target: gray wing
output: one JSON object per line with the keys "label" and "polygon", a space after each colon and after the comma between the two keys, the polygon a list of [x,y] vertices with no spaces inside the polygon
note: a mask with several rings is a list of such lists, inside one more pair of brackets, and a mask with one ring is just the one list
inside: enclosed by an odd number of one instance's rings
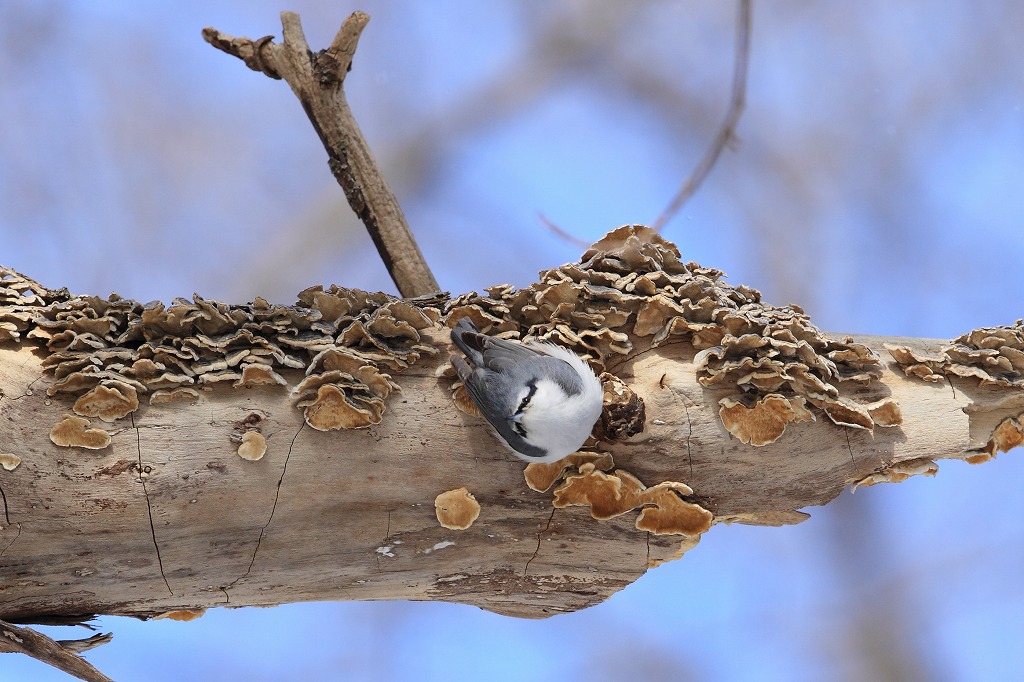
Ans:
{"label": "gray wing", "polygon": [[510,447],[525,456],[540,458],[547,456],[547,451],[529,443],[514,429],[513,424],[506,418],[515,413],[518,405],[515,393],[508,389],[512,386],[519,386],[517,378],[502,374],[483,368],[472,368],[461,358],[453,356],[452,361],[468,393],[485,418]]}
{"label": "gray wing", "polygon": [[482,367],[500,372],[513,365],[539,355],[536,351],[520,344],[510,342],[479,333],[468,317],[462,317],[452,331],[451,337],[456,346],[465,354],[476,367]]}
{"label": "gray wing", "polygon": [[566,363],[519,344],[509,342],[479,333],[468,318],[461,318],[453,329],[451,339],[466,356],[468,362],[457,356],[452,357],[452,363],[470,396],[487,420],[509,446],[524,456],[541,458],[547,455],[547,451],[529,443],[517,432],[508,418],[516,413],[519,405],[518,395],[521,387],[534,385],[538,379],[551,373],[548,363],[564,365],[566,372],[576,374]]}
{"label": "gray wing", "polygon": [[[514,343],[479,333],[472,322],[467,316],[458,321],[451,334],[452,340],[467,357],[475,368],[483,368],[500,373],[505,373],[519,369],[524,370],[526,374],[538,377],[543,376],[554,381],[570,396],[578,395],[583,389],[582,381],[576,371],[565,362],[519,343]],[[466,376],[455,366],[461,377],[466,382]],[[530,378],[526,376],[524,383]]]}

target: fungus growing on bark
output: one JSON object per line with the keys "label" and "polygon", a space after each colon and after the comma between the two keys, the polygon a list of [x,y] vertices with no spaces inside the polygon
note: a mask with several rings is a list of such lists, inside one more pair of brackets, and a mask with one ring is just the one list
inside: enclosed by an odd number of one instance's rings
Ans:
{"label": "fungus growing on bark", "polygon": [[914,459],[896,462],[889,466],[874,472],[851,485],[851,492],[862,486],[870,486],[880,483],[898,483],[916,475],[935,476],[939,467],[931,458],[918,458]]}
{"label": "fungus growing on bark", "polygon": [[8,453],[0,453],[0,467],[8,471],[12,471],[18,467],[21,462],[21,458],[16,455]]}
{"label": "fungus growing on bark", "polygon": [[79,447],[89,449],[102,449],[108,446],[111,441],[110,435],[105,430],[88,428],[90,420],[68,414],[50,430],[50,439],[56,445],[64,447]]}
{"label": "fungus growing on bark", "polygon": [[762,446],[775,442],[782,434],[790,422],[813,421],[814,417],[806,408],[804,399],[800,397],[787,398],[777,394],[769,394],[750,407],[734,399],[724,398],[719,401],[720,407],[719,414],[726,429],[744,444]]}
{"label": "fungus growing on bark", "polygon": [[267,448],[266,438],[259,431],[246,431],[241,436],[241,441],[237,451],[238,455],[242,458],[249,461],[258,461],[263,457]]}
{"label": "fungus growing on bark", "polygon": [[[643,506],[635,524],[637,529],[661,535],[670,534],[680,534],[690,536],[699,536],[710,528],[713,516],[709,511],[697,505],[684,501],[676,490],[664,483],[646,490],[643,497],[643,504],[653,506]],[[683,494],[692,494],[691,490]]]}
{"label": "fungus growing on bark", "polygon": [[1024,413],[1015,417],[1008,417],[1002,420],[993,431],[991,437],[980,451],[965,458],[967,462],[974,464],[983,463],[993,458],[1000,452],[1006,452],[1018,446],[1024,445]]}
{"label": "fungus growing on bark", "polygon": [[590,506],[593,519],[608,520],[642,506],[641,512],[635,524],[638,530],[661,534],[699,535],[709,529],[713,519],[711,512],[695,504],[683,500],[681,496],[691,495],[693,491],[681,482],[664,482],[649,488],[629,472],[619,469],[610,474],[597,470],[592,462],[579,466],[579,473],[566,477],[565,482],[554,491],[553,507],[562,508],[572,505]]}
{"label": "fungus growing on bark", "polygon": [[[705,386],[720,388],[730,386],[758,401],[774,393],[802,398],[805,413],[812,404],[840,423],[870,428],[876,424],[870,411],[840,396],[839,385],[862,385],[877,380],[882,370],[878,359],[869,348],[850,339],[833,339],[820,332],[797,306],[776,307],[762,302],[758,291],[748,287],[728,285],[720,271],[681,261],[678,249],[648,227],[627,224],[609,233],[582,256],[581,261],[540,273],[540,281],[520,291],[506,285],[488,288],[486,296],[470,293],[453,299],[446,309],[448,326],[469,315],[483,332],[508,338],[547,340],[568,347],[603,369],[634,347],[629,335],[650,338],[650,347],[656,347],[672,337],[690,341],[700,352],[695,359],[699,381]],[[894,421],[891,409],[877,411],[887,426]]]}
{"label": "fungus growing on bark", "polygon": [[258,363],[250,363],[242,366],[242,371],[241,378],[232,385],[236,388],[242,387],[249,388],[260,385],[281,386],[287,386],[287,381],[269,366]]}
{"label": "fungus growing on bark", "polygon": [[578,474],[567,476],[563,484],[554,490],[553,507],[560,508],[574,505],[590,507],[592,517],[599,520],[607,520],[628,512],[638,506],[638,495],[644,488],[643,484],[631,474],[620,469],[610,474],[597,470],[592,463],[580,465]]}
{"label": "fungus growing on bark", "polygon": [[74,412],[79,415],[89,417],[98,417],[105,422],[112,422],[123,417],[136,410],[139,406],[139,402],[136,389],[123,381],[108,379],[102,381],[99,385],[77,399],[73,407]]}
{"label": "fungus growing on bark", "polygon": [[206,608],[199,608],[197,609],[182,609],[165,612],[152,617],[153,620],[166,619],[183,622],[191,621],[199,618],[205,614]]}
{"label": "fungus growing on bark", "polygon": [[524,470],[524,477],[527,484],[531,489],[537,492],[546,492],[555,482],[559,481],[568,470],[572,468],[578,469],[584,464],[592,464],[597,470],[608,471],[614,467],[613,457],[609,453],[576,452],[559,461],[548,463],[540,463],[534,462],[527,465]]}
{"label": "fungus growing on bark", "polygon": [[599,440],[611,441],[628,439],[644,431],[646,415],[644,401],[619,378],[606,372],[600,375],[603,391],[604,409],[595,428],[595,433]]}
{"label": "fungus growing on bark", "polygon": [[299,402],[299,406],[305,408],[304,415],[306,423],[319,431],[362,428],[380,423],[384,407],[383,401],[378,399],[369,399],[351,398],[336,384],[324,384],[319,387],[315,398]]}
{"label": "fungus growing on bark", "polygon": [[149,401],[151,405],[165,404],[175,402],[196,401],[200,395],[198,391],[192,388],[186,387],[182,387],[174,389],[163,389],[155,391],[151,394]]}
{"label": "fungus growing on bark", "polygon": [[937,382],[948,376],[971,377],[978,378],[982,386],[989,385],[1024,388],[1024,321],[1018,319],[1013,326],[991,327],[976,329],[955,339],[937,353],[928,353],[905,346],[884,344],[888,351],[908,376],[913,375],[927,381]]}
{"label": "fungus growing on bark", "polygon": [[435,512],[438,522],[445,528],[455,530],[463,530],[468,529],[480,514],[480,505],[465,486],[439,494],[435,499]]}

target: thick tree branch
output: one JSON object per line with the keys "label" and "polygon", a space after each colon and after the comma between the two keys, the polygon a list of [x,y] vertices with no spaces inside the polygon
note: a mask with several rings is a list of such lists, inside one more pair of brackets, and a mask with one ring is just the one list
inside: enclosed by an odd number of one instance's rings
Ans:
{"label": "thick tree branch", "polygon": [[[539,617],[590,606],[695,545],[708,523],[788,524],[804,520],[806,507],[824,504],[848,487],[935,473],[937,457],[982,462],[1024,440],[1024,328],[1017,326],[974,331],[955,341],[823,335],[798,309],[767,306],[754,289],[726,284],[718,271],[680,262],[676,249],[647,228],[628,226],[610,233],[578,262],[552,270],[525,290],[491,286],[486,294],[411,304],[387,296],[337,288],[305,290],[294,307],[256,303],[233,307],[199,298],[162,308],[47,289],[6,270],[0,284],[0,423],[12,425],[0,431],[0,481],[7,507],[0,547],[0,614],[7,621],[86,613],[192,618],[213,605],[267,605],[294,601],[407,599],[455,601],[518,616]],[[606,369],[606,408],[590,450],[601,456],[530,474],[498,445],[482,420],[457,409],[466,402],[444,374],[451,324],[466,315],[491,332],[559,340]],[[453,530],[434,507],[439,494],[466,487],[482,510],[467,530]]]}
{"label": "thick tree branch", "polygon": [[413,236],[398,203],[378,167],[347,102],[343,87],[361,32],[370,18],[365,13],[355,12],[345,20],[328,49],[314,53],[309,48],[303,32],[299,15],[291,12],[282,12],[283,43],[275,44],[270,36],[258,39],[236,38],[209,27],[203,30],[203,38],[216,48],[241,59],[252,69],[288,82],[318,134],[328,154],[331,171],[343,189],[351,207],[366,227],[397,288],[403,296],[412,297],[434,293],[440,289]]}

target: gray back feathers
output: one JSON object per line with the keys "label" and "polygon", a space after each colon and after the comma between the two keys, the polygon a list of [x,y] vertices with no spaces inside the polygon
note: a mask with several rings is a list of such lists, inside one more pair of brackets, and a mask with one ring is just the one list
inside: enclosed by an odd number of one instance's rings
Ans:
{"label": "gray back feathers", "polygon": [[530,346],[503,340],[479,333],[471,321],[464,316],[454,327],[451,336],[453,343],[465,354],[466,358],[453,357],[452,362],[471,397],[486,419],[513,449],[529,458],[541,458],[547,456],[547,451],[526,441],[516,423],[510,420],[521,408],[524,390],[532,397],[539,381],[546,379],[552,381],[569,397],[583,393],[583,382],[576,370],[563,360],[543,352],[543,346]]}

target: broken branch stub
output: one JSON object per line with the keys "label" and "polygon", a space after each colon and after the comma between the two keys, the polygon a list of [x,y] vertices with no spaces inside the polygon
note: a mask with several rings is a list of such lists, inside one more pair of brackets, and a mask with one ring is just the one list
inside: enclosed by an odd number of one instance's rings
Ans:
{"label": "broken branch stub", "polygon": [[394,195],[383,176],[347,103],[343,87],[361,32],[370,19],[364,12],[355,12],[344,21],[329,48],[316,52],[310,50],[303,32],[299,15],[292,12],[282,12],[283,41],[275,44],[269,36],[255,40],[233,37],[209,27],[202,30],[203,38],[214,47],[241,59],[249,68],[287,82],[298,99],[328,153],[330,170],[343,190],[352,209],[365,226],[398,290],[403,296],[414,297],[438,292],[440,288],[421,252]]}
{"label": "broken branch stub", "polygon": [[[0,451],[13,469],[0,471],[6,506],[0,535],[0,578],[13,587],[0,594],[0,617],[93,613],[151,616],[206,608],[323,599],[429,599],[471,603],[497,612],[537,617],[596,604],[658,564],[682,556],[715,523],[779,525],[808,518],[800,509],[828,502],[850,484],[865,485],[935,473],[938,457],[983,461],[1024,441],[1024,394],[1016,361],[1021,326],[978,330],[952,344],[930,340],[836,337],[819,331],[799,308],[770,306],[755,289],[727,284],[719,271],[683,261],[676,247],[646,227],[630,225],[613,230],[575,262],[545,271],[526,289],[500,285],[458,296],[408,300],[336,286],[307,288],[290,307],[264,301],[235,306],[199,297],[150,304],[50,290],[11,270],[0,269],[0,417],[17,428],[0,430]],[[481,418],[459,411],[459,389],[448,367],[449,328],[468,315],[482,331],[511,339],[552,341],[575,351],[603,374],[606,410],[584,450],[556,464],[523,466],[509,460]],[[887,342],[897,363],[881,362]],[[37,558],[67,556],[74,566]],[[456,491],[453,501],[438,498],[438,491]],[[936,373],[954,386],[928,381]]]}

